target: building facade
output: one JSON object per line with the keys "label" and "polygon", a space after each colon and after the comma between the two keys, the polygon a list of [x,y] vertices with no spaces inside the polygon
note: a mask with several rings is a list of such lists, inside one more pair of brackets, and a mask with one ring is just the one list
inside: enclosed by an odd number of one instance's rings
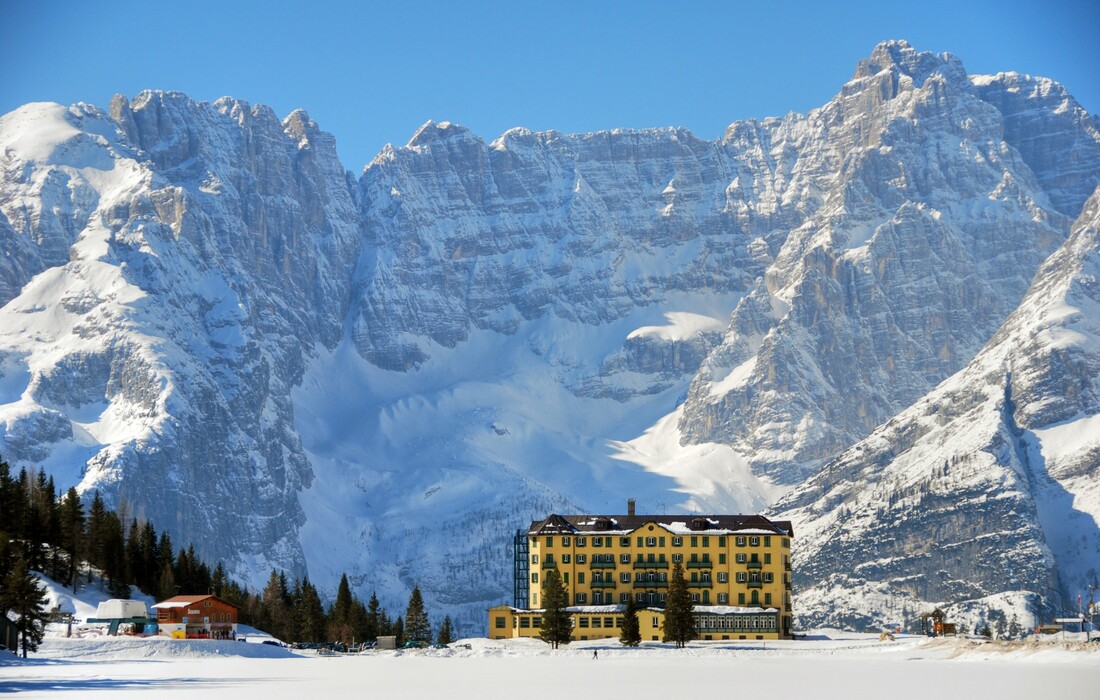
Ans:
{"label": "building facade", "polygon": [[[692,610],[698,639],[707,640],[759,640],[783,638],[780,634],[780,611],[775,608],[750,608],[698,605]],[[623,626],[625,604],[597,606],[572,606],[566,609],[572,620],[571,640],[594,640],[619,637]],[[502,604],[489,610],[489,637],[493,639],[536,637],[540,635],[543,610],[523,609]],[[663,638],[664,610],[660,608],[637,609],[641,640],[659,641]]]}
{"label": "building facade", "polygon": [[219,639],[235,639],[237,627],[237,607],[213,595],[180,595],[155,604],[151,607],[156,611],[157,624],[161,633],[176,638]]}
{"label": "building facade", "polygon": [[[694,605],[699,638],[732,639],[790,639],[792,615],[791,582],[791,542],[794,534],[790,521],[773,521],[758,515],[724,515],[702,516],[635,514],[633,502],[628,502],[628,514],[615,516],[548,516],[517,535],[515,545],[516,599],[505,617],[505,630],[513,619],[517,637],[540,611],[541,582],[550,569],[560,572],[573,606],[575,637],[585,628],[589,639],[607,637],[604,617],[621,622],[621,608],[632,598],[637,606],[652,611],[649,622],[663,623],[663,610],[673,563],[681,563]],[[499,630],[502,606],[490,611],[490,638]],[[596,615],[602,632],[596,637],[592,615],[580,611],[603,606],[609,613]],[[643,629],[643,639],[651,639],[661,633]]]}

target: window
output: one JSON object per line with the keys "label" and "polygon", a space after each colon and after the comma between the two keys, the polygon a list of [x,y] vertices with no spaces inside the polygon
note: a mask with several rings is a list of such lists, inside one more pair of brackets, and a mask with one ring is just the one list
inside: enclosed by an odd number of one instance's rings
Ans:
{"label": "window", "polygon": [[738,593],[738,604],[740,605],[744,605],[745,603],[745,595],[742,591],[741,593]]}
{"label": "window", "polygon": [[532,593],[531,596],[532,606],[537,607],[538,603],[538,593]]}
{"label": "window", "polygon": [[503,616],[495,616],[495,628],[502,629],[506,628],[506,618]]}
{"label": "window", "polygon": [[614,619],[616,618],[610,617],[604,617],[604,627],[610,628],[614,626]]}
{"label": "window", "polygon": [[698,604],[700,602],[700,598],[699,593],[695,592],[693,592],[692,594],[691,592],[691,597],[692,603]]}
{"label": "window", "polygon": [[562,536],[562,546],[566,547],[570,546],[570,537],[566,536]]}
{"label": "window", "polygon": [[757,583],[761,581],[761,576],[760,572],[754,571],[749,574],[749,581],[752,582]]}
{"label": "window", "polygon": [[530,628],[530,617],[519,617],[519,628]]}
{"label": "window", "polygon": [[652,618],[652,626],[656,629],[659,625],[659,618],[655,616],[653,617]]}
{"label": "window", "polygon": [[531,557],[532,564],[538,564],[539,562],[539,556],[536,554],[532,554]]}
{"label": "window", "polygon": [[629,603],[630,593],[620,593],[619,603],[625,605]]}
{"label": "window", "polygon": [[629,553],[624,553],[620,554],[620,562],[624,564],[629,564],[630,562],[630,557]]}
{"label": "window", "polygon": [[784,548],[789,548],[790,546],[790,539],[785,537],[781,539],[781,543]]}
{"label": "window", "polygon": [[709,563],[710,561],[709,557],[709,553],[703,553],[702,558],[703,562]]}
{"label": "window", "polygon": [[698,563],[698,556],[695,552],[690,555],[690,561],[694,563]]}
{"label": "window", "polygon": [[769,536],[765,536],[764,539],[764,546],[766,547],[770,547],[771,545],[771,537]]}
{"label": "window", "polygon": [[537,616],[532,619],[533,625],[531,625],[535,628],[540,628],[542,619],[541,616]]}
{"label": "window", "polygon": [[765,553],[764,556],[764,563],[766,564],[770,564],[771,562],[771,554],[769,553]]}
{"label": "window", "polygon": [[594,628],[602,628],[602,618],[598,617],[591,617],[591,626]]}
{"label": "window", "polygon": [[746,537],[739,536],[735,538],[736,546],[742,547],[746,545]]}
{"label": "window", "polygon": [[[585,604],[587,601],[587,593],[575,593],[575,600],[577,604]],[[584,619],[586,618],[581,618]]]}
{"label": "window", "polygon": [[579,617],[579,628],[589,628],[589,617]]}
{"label": "window", "polygon": [[665,547],[666,541],[665,543],[666,538],[662,536],[658,538],[658,546],[663,547],[661,548]]}
{"label": "window", "polygon": [[682,546],[683,542],[682,537],[672,537],[672,546],[677,547]]}
{"label": "window", "polygon": [[764,572],[763,577],[763,581],[766,583],[771,583],[773,580],[773,573],[771,572]]}
{"label": "window", "polygon": [[578,547],[582,547],[586,546],[586,538],[581,536],[577,536],[579,537],[576,537],[576,546]]}
{"label": "window", "polygon": [[718,546],[722,548],[726,547],[726,537],[721,535],[718,539]]}
{"label": "window", "polygon": [[702,546],[705,547],[709,547],[710,545],[709,539],[710,540],[709,536],[703,536],[702,539]]}
{"label": "window", "polygon": [[592,537],[592,547],[602,547],[603,543],[603,537]]}
{"label": "window", "polygon": [[625,536],[620,538],[620,547],[630,548],[630,536]]}
{"label": "window", "polygon": [[603,591],[597,591],[593,593],[593,603],[596,605],[601,605],[604,601]]}
{"label": "window", "polygon": [[645,542],[645,546],[650,547],[657,547],[657,539],[654,537],[647,537]]}
{"label": "window", "polygon": [[585,554],[577,554],[576,557],[576,563],[579,564],[584,564],[587,562],[587,558]]}
{"label": "window", "polygon": [[770,606],[772,602],[772,594],[770,593],[765,593],[765,605],[769,605]]}
{"label": "window", "polygon": [[552,547],[553,545],[553,537],[549,535],[546,539],[546,547]]}
{"label": "window", "polygon": [[563,578],[563,583],[565,584],[569,584],[569,579],[570,575],[569,572],[565,572],[562,574]]}
{"label": "window", "polygon": [[683,559],[683,553],[674,553],[672,556],[672,563],[682,563]]}
{"label": "window", "polygon": [[737,575],[737,582],[742,583],[747,582],[747,576],[746,572],[737,572],[736,577]]}
{"label": "window", "polygon": [[690,541],[690,546],[694,548],[698,546],[698,537],[696,536],[691,536]]}
{"label": "window", "polygon": [[728,594],[724,593],[719,593],[717,601],[719,605],[724,605],[728,604],[729,600]]}
{"label": "window", "polygon": [[637,547],[639,547],[639,548],[643,546],[643,537],[639,536],[637,538]]}
{"label": "window", "polygon": [[736,563],[747,563],[747,557],[745,553],[736,553]]}
{"label": "window", "polygon": [[661,593],[658,597],[659,603],[662,607],[666,604],[667,600],[667,594],[663,593]]}
{"label": "window", "polygon": [[726,564],[726,554],[724,553],[719,553],[719,564]]}
{"label": "window", "polygon": [[758,537],[750,537],[749,540],[749,545],[753,547],[756,547],[760,545],[760,538]]}
{"label": "window", "polygon": [[[618,617],[614,618],[614,624],[616,628],[622,628],[623,626],[623,618],[621,617]],[[625,601],[621,601],[625,604],[627,602]]]}
{"label": "window", "polygon": [[707,582],[711,581],[711,571],[701,571],[701,581]]}
{"label": "window", "polygon": [[569,564],[571,561],[571,555],[569,554],[563,554],[562,556],[562,560],[563,564]]}
{"label": "window", "polygon": [[620,582],[625,583],[630,583],[630,572],[622,572],[620,575]]}
{"label": "window", "polygon": [[532,572],[531,575],[531,582],[536,584],[539,582],[538,579],[538,572]]}
{"label": "window", "polygon": [[585,572],[582,571],[577,573],[577,581],[578,585],[581,585],[585,583]]}
{"label": "window", "polygon": [[664,553],[660,553],[658,556],[658,561],[660,562],[664,562],[666,561],[666,557]]}
{"label": "window", "polygon": [[537,547],[538,545],[538,538],[536,537],[531,537],[531,546],[533,547]]}
{"label": "window", "polygon": [[718,572],[718,583],[728,583],[728,572]]}

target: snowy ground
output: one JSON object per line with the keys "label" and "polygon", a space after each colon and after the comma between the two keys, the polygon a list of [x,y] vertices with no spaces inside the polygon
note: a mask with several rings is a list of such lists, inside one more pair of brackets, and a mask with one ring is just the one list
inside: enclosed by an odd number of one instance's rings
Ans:
{"label": "snowy ground", "polygon": [[230,697],[238,699],[369,697],[469,699],[595,697],[611,699],[628,697],[727,696],[732,692],[749,697],[805,697],[823,700],[858,697],[927,698],[940,696],[978,698],[1095,697],[1100,683],[1100,643],[1020,642],[1010,643],[901,637],[897,642],[880,642],[873,636],[836,632],[791,642],[698,642],[681,651],[656,643],[630,650],[606,641],[574,643],[555,652],[538,640],[465,640],[470,649],[383,651],[332,657],[304,655],[277,647],[253,643],[115,638],[47,639],[39,652],[26,661],[0,655],[0,691],[27,697]]}

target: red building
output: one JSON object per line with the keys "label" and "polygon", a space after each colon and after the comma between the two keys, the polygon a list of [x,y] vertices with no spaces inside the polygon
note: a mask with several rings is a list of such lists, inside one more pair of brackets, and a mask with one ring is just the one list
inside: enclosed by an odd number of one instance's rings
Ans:
{"label": "red building", "polygon": [[156,611],[158,626],[161,632],[177,638],[222,639],[236,639],[236,633],[238,612],[236,607],[213,595],[182,595],[173,597],[152,606]]}

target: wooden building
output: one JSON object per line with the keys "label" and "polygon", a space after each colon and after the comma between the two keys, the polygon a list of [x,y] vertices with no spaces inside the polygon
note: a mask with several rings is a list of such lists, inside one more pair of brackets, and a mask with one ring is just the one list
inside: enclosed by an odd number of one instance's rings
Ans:
{"label": "wooden building", "polygon": [[236,639],[238,613],[237,608],[229,603],[211,594],[206,595],[182,595],[173,597],[152,606],[156,613],[157,623],[161,632],[174,638],[205,639]]}

